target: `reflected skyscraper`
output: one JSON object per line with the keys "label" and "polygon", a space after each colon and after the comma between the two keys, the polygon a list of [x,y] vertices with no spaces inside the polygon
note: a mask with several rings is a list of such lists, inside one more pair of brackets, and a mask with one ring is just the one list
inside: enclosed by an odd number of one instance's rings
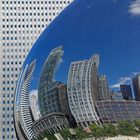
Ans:
{"label": "reflected skyscraper", "polygon": [[120,87],[122,94],[124,100],[132,100],[133,99],[132,92],[131,85],[120,85]]}
{"label": "reflected skyscraper", "polygon": [[58,101],[57,86],[59,86],[59,82],[58,82],[54,80],[54,76],[56,72],[58,66],[61,60],[61,58],[63,54],[63,49],[62,47],[58,47],[58,48],[53,49],[50,53],[44,64],[41,74],[39,86],[38,96],[39,100],[39,106],[41,115],[44,116],[48,115],[50,113],[54,112],[58,112],[59,108]]}
{"label": "reflected skyscraper", "polygon": [[[61,58],[64,52],[62,47],[58,47],[58,48],[53,49],[50,53],[43,66],[40,78],[38,94],[38,100],[41,116],[42,114],[42,118],[41,118],[35,122],[32,126],[32,128],[35,133],[37,137],[43,132],[47,131],[48,132],[54,133],[58,132],[62,129],[66,128],[70,126],[70,124],[69,120],[73,121],[72,118],[68,104],[66,85],[62,84],[61,82],[55,81],[55,74],[60,63],[62,58]],[[37,128],[41,128],[40,127],[42,126],[41,130]],[[46,126],[44,125],[45,123],[46,125]]]}
{"label": "reflected skyscraper", "polygon": [[132,81],[133,85],[134,95],[136,100],[140,100],[140,74],[139,74],[135,76]]}
{"label": "reflected skyscraper", "polygon": [[36,120],[38,120],[39,119],[41,115],[40,114],[38,103],[38,91],[37,90],[33,90],[33,92],[32,90],[29,96],[30,101],[30,105],[33,116],[33,119]]}
{"label": "reflected skyscraper", "polygon": [[99,76],[98,77],[98,93],[101,101],[102,100],[110,100],[110,95],[108,83],[106,75],[101,75]]}
{"label": "reflected skyscraper", "polygon": [[99,55],[95,54],[89,60],[77,61],[71,63],[68,76],[67,90],[69,103],[70,109],[77,123],[77,125],[84,127],[88,126],[90,124],[94,123],[98,123],[99,119],[96,112],[94,105],[94,102],[100,99],[99,98],[97,87],[97,71],[99,63]]}
{"label": "reflected skyscraper", "polygon": [[32,78],[33,73],[35,68],[36,60],[35,60],[28,66],[27,64],[26,67],[23,73],[20,74],[23,76],[23,77],[20,82],[19,85],[20,86],[18,90],[16,91],[20,93],[20,100],[15,103],[18,104],[19,104],[19,108],[15,108],[17,111],[18,109],[18,111],[15,116],[16,120],[16,126],[17,132],[20,132],[21,128],[23,130],[22,133],[18,133],[20,134],[20,138],[23,139],[27,139],[31,140],[31,139],[35,138],[35,136],[32,130],[31,131],[31,127],[32,125],[34,120],[33,119],[33,115],[30,107],[29,94],[30,85]]}

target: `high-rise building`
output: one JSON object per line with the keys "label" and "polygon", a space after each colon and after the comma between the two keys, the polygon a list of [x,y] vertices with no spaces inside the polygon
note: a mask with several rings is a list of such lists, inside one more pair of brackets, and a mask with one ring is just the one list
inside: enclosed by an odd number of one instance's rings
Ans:
{"label": "high-rise building", "polygon": [[74,117],[78,126],[86,127],[91,124],[94,123],[98,123],[99,119],[96,112],[94,105],[94,101],[99,100],[99,98],[97,86],[97,71],[99,63],[99,55],[95,54],[88,60],[79,61],[73,62],[71,63],[68,75],[67,91],[70,109],[72,114]]}
{"label": "high-rise building", "polygon": [[98,77],[98,93],[101,101],[102,100],[110,100],[110,93],[109,95],[110,91],[109,93],[109,88],[107,80],[106,75],[101,75],[99,76]]}
{"label": "high-rise building", "polygon": [[40,79],[38,92],[39,104],[40,112],[42,116],[45,116],[49,114],[50,113],[57,112],[61,109],[59,109],[58,92],[57,87],[59,86],[59,82],[55,81],[54,79],[55,73],[59,63],[60,63],[63,52],[64,52],[62,47],[58,47],[58,48],[53,49],[50,53],[43,66]]}
{"label": "high-rise building", "polygon": [[31,111],[32,111],[33,117],[34,120],[38,120],[41,116],[39,109],[38,102],[38,91],[36,90],[32,90],[29,95],[29,99]]}
{"label": "high-rise building", "polygon": [[[26,139],[30,140],[36,137],[31,129],[31,125],[32,126],[34,120],[33,120],[31,108],[30,109],[29,94],[30,86],[32,78],[33,73],[35,68],[36,62],[36,60],[34,60],[31,64],[27,65],[26,64],[25,70],[21,72],[22,78],[18,83],[19,88],[15,91],[18,92],[20,92],[20,101],[16,96],[16,103],[15,110],[13,110],[17,113],[15,113],[15,117],[16,121],[15,120],[16,130],[20,136],[19,138],[23,140]],[[24,131],[19,131],[22,129]],[[26,137],[26,138],[23,137],[27,136]],[[21,133],[18,132],[23,132]]]}
{"label": "high-rise building", "polygon": [[58,94],[59,104],[61,112],[63,112],[63,113],[71,115],[71,114],[68,101],[67,90],[67,85],[61,84],[58,86]]}
{"label": "high-rise building", "polygon": [[139,74],[135,76],[132,81],[133,85],[134,95],[136,100],[140,100],[140,74]]}
{"label": "high-rise building", "polygon": [[11,140],[16,139],[14,127],[13,116],[13,102],[14,94],[17,78],[23,62],[26,56],[34,42],[45,27],[63,10],[72,0],[17,0],[0,0],[0,56],[0,140]]}
{"label": "high-rise building", "polygon": [[[70,111],[68,103],[67,94],[67,89],[65,84],[64,86],[61,82],[55,81],[55,74],[57,70],[59,64],[60,64],[63,53],[64,52],[62,47],[57,47],[51,51],[44,64],[42,70],[39,83],[38,95],[38,99],[39,107],[42,118],[41,118],[33,123],[35,124],[32,127],[35,133],[38,131],[38,133],[36,136],[40,135],[42,131],[42,130],[38,130],[37,127],[43,126],[43,129],[45,131],[46,131],[50,132],[50,128],[52,133],[60,132],[59,131],[63,128],[67,128],[72,117]],[[41,124],[43,124],[48,122],[48,121],[52,123],[44,125]],[[56,121],[51,121],[54,120]]]}
{"label": "high-rise building", "polygon": [[120,89],[122,93],[123,99],[126,100],[132,100],[133,98],[132,92],[131,85],[120,85]]}

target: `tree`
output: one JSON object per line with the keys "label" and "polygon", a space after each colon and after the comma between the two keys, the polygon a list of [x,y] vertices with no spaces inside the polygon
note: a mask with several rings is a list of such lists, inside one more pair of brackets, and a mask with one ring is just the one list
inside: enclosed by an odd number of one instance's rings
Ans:
{"label": "tree", "polygon": [[89,136],[84,130],[83,132],[83,128],[79,127],[77,127],[76,129],[75,127],[76,137],[79,139],[77,140],[82,140],[84,138],[88,138]]}
{"label": "tree", "polygon": [[136,120],[134,123],[135,125],[139,130],[140,132],[140,120]]}
{"label": "tree", "polygon": [[69,138],[73,137],[72,136],[69,130],[70,129],[62,129],[64,130],[60,130],[62,131],[60,132],[63,138],[66,140]]}
{"label": "tree", "polygon": [[102,127],[95,124],[94,124],[90,126],[90,129],[92,133],[95,138],[103,137],[104,136],[103,129]]}
{"label": "tree", "polygon": [[120,122],[118,126],[121,136],[122,135],[132,136],[137,134],[137,130],[136,130],[134,125],[131,123],[127,121],[122,121],[124,122]]}
{"label": "tree", "polygon": [[112,136],[110,137],[117,136],[119,133],[118,128],[115,126],[111,124],[106,124],[103,126],[104,136]]}

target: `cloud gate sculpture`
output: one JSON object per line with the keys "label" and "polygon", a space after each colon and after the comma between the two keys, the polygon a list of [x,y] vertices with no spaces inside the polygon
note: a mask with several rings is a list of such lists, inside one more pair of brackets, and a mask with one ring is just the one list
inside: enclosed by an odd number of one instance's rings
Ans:
{"label": "cloud gate sculpture", "polygon": [[[139,56],[140,48],[140,13],[136,9],[137,2],[133,1],[128,1],[110,0],[106,1],[98,0],[76,0],[62,12],[42,33],[33,46],[24,63],[18,80],[15,96],[14,113],[16,132],[19,139],[28,140],[37,139],[39,135],[40,135],[46,131],[49,133],[56,133],[65,128],[69,128],[77,126],[87,127],[91,124],[95,123],[98,125],[109,122],[113,123],[124,119],[129,120],[134,120],[140,118],[140,104],[138,100],[140,99],[140,91],[137,90],[137,82],[134,82],[134,92],[124,96],[124,92],[118,93],[118,85],[128,85],[132,83],[128,80],[128,76],[133,79],[140,75],[133,75],[134,72],[140,72],[140,54]],[[125,114],[123,110],[116,110],[115,106],[129,110]],[[111,109],[114,115],[108,113]],[[135,107],[132,111],[129,107]],[[121,115],[117,117],[118,114],[122,114]],[[134,113],[135,110],[138,113]]]}

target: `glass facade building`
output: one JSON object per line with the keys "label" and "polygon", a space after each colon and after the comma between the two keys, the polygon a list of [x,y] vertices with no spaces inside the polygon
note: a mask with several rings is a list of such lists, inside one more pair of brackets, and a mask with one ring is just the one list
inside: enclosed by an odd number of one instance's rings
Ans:
{"label": "glass facade building", "polygon": [[60,109],[59,108],[58,100],[57,87],[59,86],[59,82],[56,82],[54,79],[55,74],[58,66],[60,62],[61,58],[63,54],[63,50],[62,47],[60,47],[52,50],[49,55],[44,64],[41,74],[39,85],[38,97],[39,99],[39,106],[41,115],[44,116],[48,115],[50,113],[55,112],[59,112]]}
{"label": "glass facade building", "polygon": [[120,89],[122,93],[123,99],[126,100],[132,100],[133,98],[132,92],[131,85],[120,85]]}
{"label": "glass facade building", "polygon": [[140,116],[140,102],[138,101],[97,101],[96,104],[97,110],[99,114],[99,117],[102,123],[117,123],[121,121],[127,121],[125,120],[130,121],[139,120]]}
{"label": "glass facade building", "polygon": [[139,74],[135,76],[132,81],[133,87],[133,88],[135,99],[139,101],[140,99],[140,74]]}

